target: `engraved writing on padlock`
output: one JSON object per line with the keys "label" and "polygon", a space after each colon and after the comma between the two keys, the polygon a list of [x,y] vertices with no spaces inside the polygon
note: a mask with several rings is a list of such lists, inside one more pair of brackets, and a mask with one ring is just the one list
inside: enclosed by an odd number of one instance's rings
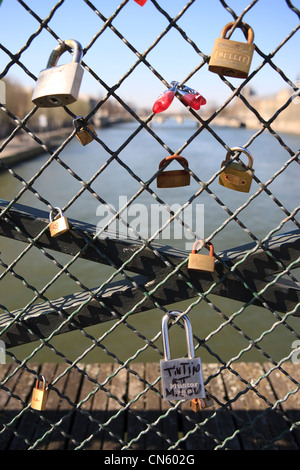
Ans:
{"label": "engraved writing on padlock", "polygon": [[53,211],[50,212],[49,221],[50,219],[50,226],[49,224],[50,233],[51,237],[55,237],[60,235],[64,233],[69,230],[69,224],[67,218],[63,216],[61,209],[55,206],[55,210],[57,210],[59,214],[58,214],[54,220],[53,219]]}
{"label": "engraved writing on padlock", "polygon": [[216,39],[209,63],[209,70],[220,75],[223,75],[238,78],[247,78],[249,71],[255,46],[253,45],[254,33],[251,27],[245,23],[240,23],[237,27],[241,28],[247,40],[247,43],[229,40],[230,39],[225,38],[227,32],[234,26],[235,22],[230,22],[222,30],[220,38]]}
{"label": "engraved writing on padlock", "polygon": [[[157,188],[171,188],[175,187],[188,186],[190,183],[190,175],[188,169],[184,169],[182,170],[178,170],[164,171],[157,176]],[[183,157],[179,155],[170,155],[162,160],[159,165],[159,169],[163,167],[168,161],[175,160],[182,164],[183,163],[188,168],[188,161]]]}
{"label": "engraved writing on padlock", "polygon": [[[33,103],[40,107],[54,107],[67,105],[76,101],[78,97],[83,74],[83,69],[80,64],[82,55],[82,48],[79,42],[72,39],[58,45],[52,52],[48,61],[47,68],[41,71],[38,77],[32,99]],[[64,65],[56,66],[58,59],[67,49],[67,47],[72,48],[73,52],[72,62]]]}
{"label": "engraved writing on padlock", "polygon": [[[220,173],[219,180],[219,184],[231,189],[242,192],[249,192],[250,190],[254,172],[253,165],[253,156],[245,149],[241,147],[234,147],[230,150],[233,152],[238,152],[245,153],[248,158],[248,167],[246,168],[240,163],[236,162],[232,162],[224,168],[224,172]],[[225,159],[222,163],[221,168],[225,166],[230,159],[230,152],[228,152]]]}
{"label": "engraved writing on padlock", "polygon": [[201,243],[203,246],[204,244],[201,240],[196,240],[193,245],[191,254],[189,255],[188,268],[189,269],[200,270],[198,271],[214,272],[215,267],[214,248],[213,244],[211,242],[207,242],[210,247],[210,252],[209,256],[204,254],[197,253],[196,249],[198,244]]}
{"label": "engraved writing on padlock", "polygon": [[188,352],[188,358],[184,357],[177,359],[170,359],[170,350],[168,334],[168,323],[172,316],[175,318],[182,314],[178,311],[172,311],[165,315],[162,320],[162,334],[164,353],[164,359],[160,361],[160,365],[162,384],[162,393],[164,400],[168,401],[197,398],[205,398],[205,394],[202,371],[201,361],[199,357],[195,357],[193,343],[193,338],[191,324],[187,315],[182,316],[185,328]]}
{"label": "engraved writing on padlock", "polygon": [[89,131],[90,130],[93,134],[97,135],[92,125],[93,124],[86,124],[85,120],[82,116],[78,116],[73,120],[73,124],[76,131],[76,136],[83,146],[85,146],[89,143],[93,141],[94,137],[93,136]]}
{"label": "engraved writing on padlock", "polygon": [[33,390],[31,402],[31,408],[41,411],[45,410],[48,394],[48,389],[46,389],[46,381],[44,376],[42,376],[43,385],[41,389],[40,390],[39,385],[40,381],[38,380],[36,381],[36,385],[34,389]]}

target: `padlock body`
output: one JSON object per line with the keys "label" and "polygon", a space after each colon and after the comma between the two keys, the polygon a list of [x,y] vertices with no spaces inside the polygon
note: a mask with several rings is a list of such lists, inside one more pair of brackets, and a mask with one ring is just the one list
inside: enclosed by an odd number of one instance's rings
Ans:
{"label": "padlock body", "polygon": [[190,403],[190,405],[191,409],[195,412],[200,411],[206,408],[208,408],[214,406],[214,403],[210,395],[206,393],[206,397],[204,398],[192,399]]}
{"label": "padlock body", "polygon": [[31,408],[35,409],[40,411],[45,410],[46,406],[47,399],[48,395],[48,390],[44,390],[36,388],[33,389],[31,404]]}
{"label": "padlock body", "polygon": [[[92,135],[85,129],[83,128],[76,131],[76,136],[83,146],[85,146],[94,140],[93,139]],[[92,125],[90,123],[87,127],[96,135],[96,133]]]}
{"label": "padlock body", "polygon": [[[250,190],[253,177],[252,176],[254,170],[250,169],[246,170],[242,165],[236,162],[232,162],[231,164],[226,167],[219,177],[219,184],[230,189],[235,190],[241,192],[249,192]],[[226,161],[223,161],[221,167],[225,165]]]}
{"label": "padlock body", "polygon": [[201,398],[205,398],[205,392],[203,379],[201,362],[200,358],[194,358],[192,359],[184,358],[179,359],[161,360],[160,365],[162,384],[162,392],[163,398],[167,401],[176,401],[184,399]]}
{"label": "padlock body", "polygon": [[83,69],[79,63],[75,62],[71,62],[71,63],[59,66],[51,67],[41,71],[38,78],[32,98],[33,103],[40,107],[56,107],[70,104],[76,101],[78,97],[83,74]]}
{"label": "padlock body", "polygon": [[169,171],[165,171],[158,175],[157,178],[157,187],[160,188],[171,188],[175,187],[188,186],[190,183],[190,174],[185,170],[173,170]]}
{"label": "padlock body", "polygon": [[51,222],[49,226],[50,232],[51,237],[55,237],[64,233],[69,230],[69,226],[68,221],[66,217],[63,216],[56,219],[52,222]]}
{"label": "padlock body", "polygon": [[215,42],[209,63],[209,70],[220,75],[228,76],[236,78],[247,78],[249,72],[255,45],[231,40],[223,38],[217,38]]}
{"label": "padlock body", "polygon": [[188,265],[188,269],[192,269],[202,271],[210,272],[214,272],[215,268],[215,260],[214,256],[210,256],[202,254],[195,253],[191,253],[189,256]]}

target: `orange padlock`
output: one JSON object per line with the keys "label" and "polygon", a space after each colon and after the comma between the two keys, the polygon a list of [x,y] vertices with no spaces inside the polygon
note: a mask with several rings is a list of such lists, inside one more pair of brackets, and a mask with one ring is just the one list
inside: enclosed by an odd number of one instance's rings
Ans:
{"label": "orange padlock", "polygon": [[[164,171],[157,176],[157,188],[171,188],[175,187],[188,186],[190,183],[190,175],[188,169],[184,169],[182,170],[178,170]],[[161,161],[159,165],[159,169],[163,167],[165,163],[171,160],[177,160],[183,167],[183,163],[188,168],[188,161],[183,157],[179,155],[172,155],[165,158]]]}
{"label": "orange padlock", "polygon": [[211,242],[207,242],[208,245],[209,243],[210,249],[210,253],[208,257],[208,255],[198,254],[196,248],[199,243],[202,243],[203,246],[204,244],[202,241],[196,240],[193,245],[192,251],[189,257],[188,265],[188,269],[192,269],[197,270],[209,272],[214,272],[215,267],[214,248],[213,244]]}
{"label": "orange padlock", "polygon": [[46,381],[44,376],[42,376],[43,384],[42,389],[39,388],[39,379],[37,379],[35,388],[33,390],[31,404],[31,408],[41,411],[45,410],[48,393],[48,389],[46,389]]}

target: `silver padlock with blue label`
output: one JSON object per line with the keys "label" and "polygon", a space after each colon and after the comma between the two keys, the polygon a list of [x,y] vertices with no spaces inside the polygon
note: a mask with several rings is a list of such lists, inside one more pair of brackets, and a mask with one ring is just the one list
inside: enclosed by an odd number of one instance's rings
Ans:
{"label": "silver padlock with blue label", "polygon": [[[52,52],[48,61],[47,68],[40,72],[32,98],[33,103],[40,107],[57,107],[71,104],[77,100],[84,71],[80,64],[82,56],[82,47],[78,41],[71,39],[59,44]],[[59,57],[71,47],[73,56],[72,62],[62,65],[56,67]]]}
{"label": "silver padlock with blue label", "polygon": [[[194,350],[192,329],[190,321],[187,315],[181,316],[183,312],[177,311],[171,311],[162,318],[162,336],[164,352],[164,359],[160,361],[160,365],[162,384],[162,391],[163,399],[167,401],[180,400],[187,400],[195,398],[205,398],[205,392],[202,371],[201,361],[199,357],[195,357]],[[184,357],[177,359],[171,359],[168,331],[168,324],[171,319],[175,319],[179,316],[183,319],[186,335],[188,358]]]}

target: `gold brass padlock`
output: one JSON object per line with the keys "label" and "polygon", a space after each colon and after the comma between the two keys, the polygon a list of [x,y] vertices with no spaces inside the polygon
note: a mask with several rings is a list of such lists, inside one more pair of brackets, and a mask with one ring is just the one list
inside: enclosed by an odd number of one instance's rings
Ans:
{"label": "gold brass padlock", "polygon": [[63,216],[61,209],[57,207],[55,207],[59,214],[53,219],[53,212],[55,211],[51,211],[50,214],[49,218],[50,222],[49,228],[51,237],[55,237],[64,233],[69,230],[69,224],[67,218]]}
{"label": "gold brass padlock", "polygon": [[[83,146],[85,146],[94,140],[94,136],[90,134],[93,133],[96,137],[97,135],[92,125],[93,124],[86,124],[85,120],[82,116],[78,116],[73,120],[73,124],[76,131],[76,136]],[[89,131],[90,129],[91,133]]]}
{"label": "gold brass padlock", "polygon": [[219,38],[216,39],[209,63],[209,70],[215,73],[236,78],[247,78],[249,71],[255,46],[253,45],[254,33],[251,27],[245,23],[240,23],[237,27],[241,28],[247,40],[247,43],[233,41],[225,38],[227,32],[234,26],[235,22],[231,22],[224,27]]}
{"label": "gold brass padlock", "polygon": [[209,393],[205,390],[206,397],[204,398],[195,398],[190,401],[190,408],[195,412],[197,412],[210,407],[214,406],[214,403]]}
{"label": "gold brass padlock", "polygon": [[210,253],[208,257],[208,255],[198,254],[196,250],[197,245],[201,242],[203,247],[204,243],[202,241],[196,240],[193,245],[191,254],[189,255],[188,268],[188,269],[192,269],[197,270],[209,272],[214,272],[215,267],[214,248],[212,243],[211,242],[207,242],[207,243],[210,247]]}
{"label": "gold brass padlock", "polygon": [[[187,169],[179,170],[164,171],[157,176],[157,188],[171,188],[175,187],[188,186],[190,183],[190,175]],[[165,158],[161,161],[159,165],[159,169],[162,168],[165,163],[171,160],[177,160],[180,164],[184,163],[185,166],[188,167],[188,161],[183,157],[179,155],[172,155]]]}
{"label": "gold brass padlock", "polygon": [[[230,150],[247,154],[249,163],[247,168],[244,168],[242,164],[237,162],[233,162],[229,164],[219,176],[219,184],[231,189],[242,192],[249,192],[251,185],[253,177],[254,169],[252,168],[253,164],[253,156],[245,149],[241,147],[235,147]],[[230,152],[228,152],[226,158],[222,163],[221,168],[229,161],[230,157]]]}
{"label": "gold brass padlock", "polygon": [[33,390],[31,402],[31,408],[41,411],[45,410],[48,394],[48,389],[46,389],[46,381],[44,376],[42,376],[43,384],[42,388],[40,390],[39,385],[40,381],[37,379],[35,388]]}

